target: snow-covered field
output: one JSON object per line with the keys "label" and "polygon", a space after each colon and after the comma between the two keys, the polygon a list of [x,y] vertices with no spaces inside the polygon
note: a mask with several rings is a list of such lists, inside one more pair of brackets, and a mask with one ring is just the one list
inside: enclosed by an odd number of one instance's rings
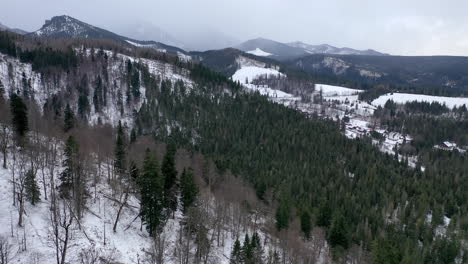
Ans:
{"label": "snow-covered field", "polygon": [[386,94],[381,96],[373,101],[372,104],[376,106],[384,106],[388,100],[392,100],[396,103],[401,104],[405,104],[405,103],[414,101],[421,102],[429,102],[427,103],[437,102],[441,104],[445,104],[449,108],[460,107],[458,106],[466,105],[468,108],[468,98],[456,97],[449,97],[435,96],[415,94],[401,93],[393,93],[391,94]]}
{"label": "snow-covered field", "polygon": [[348,88],[339,86],[320,84],[316,84],[315,86],[315,90],[317,91],[321,91],[323,96],[325,97],[336,96],[352,96],[357,95],[362,92],[363,92],[363,90],[353,89]]}
{"label": "snow-covered field", "polygon": [[258,56],[269,56],[273,54],[264,51],[259,48],[257,48],[254,50],[245,52],[247,53]]}
{"label": "snow-covered field", "polygon": [[261,67],[261,65],[255,65],[249,62],[250,63],[242,63],[245,65],[241,65],[241,68],[236,71],[232,78],[233,81],[239,81],[243,85],[250,90],[254,91],[258,91],[260,94],[265,95],[273,99],[287,99],[295,100],[298,99],[291,94],[279,90],[271,89],[270,87],[263,85],[256,85],[252,83],[252,81],[262,76],[280,76],[284,77],[285,75],[277,70],[277,69]]}

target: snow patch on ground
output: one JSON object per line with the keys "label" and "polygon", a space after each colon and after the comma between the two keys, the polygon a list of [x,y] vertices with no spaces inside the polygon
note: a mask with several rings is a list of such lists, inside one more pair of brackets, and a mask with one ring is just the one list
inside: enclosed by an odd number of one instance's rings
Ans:
{"label": "snow patch on ground", "polygon": [[363,90],[353,89],[337,86],[322,84],[316,84],[315,86],[315,90],[317,91],[321,91],[323,96],[348,96],[357,95],[362,92],[363,92]]}
{"label": "snow patch on ground", "polygon": [[257,49],[250,51],[245,52],[251,54],[258,56],[269,56],[273,54],[264,51],[259,48],[255,48]]}
{"label": "snow patch on ground", "polygon": [[435,96],[415,94],[401,93],[392,93],[390,94],[386,94],[381,96],[373,101],[372,104],[376,106],[384,106],[388,100],[393,100],[395,103],[402,104],[415,101],[420,102],[429,102],[427,103],[437,102],[441,104],[445,104],[448,108],[452,108],[457,107],[464,105],[468,106],[468,98],[458,97],[449,97]]}

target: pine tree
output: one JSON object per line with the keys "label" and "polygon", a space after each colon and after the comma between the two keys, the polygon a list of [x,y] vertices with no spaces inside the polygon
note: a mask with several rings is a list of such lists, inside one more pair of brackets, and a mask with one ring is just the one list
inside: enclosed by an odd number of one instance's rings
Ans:
{"label": "pine tree", "polygon": [[40,192],[39,187],[37,184],[35,174],[33,171],[34,170],[30,170],[26,173],[25,178],[25,191],[27,200],[30,201],[32,205],[34,205],[38,202],[40,201]]}
{"label": "pine tree", "polygon": [[181,176],[181,200],[183,208],[183,212],[186,213],[188,208],[193,205],[195,201],[198,194],[198,188],[195,183],[194,181],[193,172],[191,169],[185,170],[185,168]]}
{"label": "pine tree", "polygon": [[79,147],[76,141],[73,136],[69,136],[66,142],[65,147],[64,156],[65,154],[65,159],[63,162],[64,171],[61,173],[60,177],[61,183],[59,187],[61,196],[65,198],[70,198],[70,192],[76,179],[76,175],[78,170],[78,159]]}
{"label": "pine tree", "polygon": [[73,112],[68,103],[67,103],[64,114],[64,132],[67,132],[74,128],[75,122],[75,117]]}
{"label": "pine tree", "polygon": [[241,245],[238,239],[236,239],[233,249],[231,253],[230,260],[230,264],[243,264],[242,257],[242,252]]}
{"label": "pine tree", "polygon": [[310,238],[310,234],[312,227],[311,222],[311,218],[309,213],[306,209],[301,215],[301,229],[304,234],[305,238],[308,239]]}
{"label": "pine tree", "polygon": [[27,114],[28,110],[26,105],[23,101],[21,97],[20,97],[15,94],[13,94],[10,99],[10,107],[12,115],[12,124],[16,135],[18,140],[21,141],[24,137],[29,129],[28,124],[28,118]]}
{"label": "pine tree", "polygon": [[285,228],[288,228],[289,225],[290,209],[289,201],[286,199],[281,199],[279,206],[276,212],[276,226],[278,230],[281,230]]}
{"label": "pine tree", "polygon": [[175,153],[176,151],[174,145],[168,145],[168,149],[164,157],[161,170],[164,178],[164,196],[165,206],[168,210],[169,213],[174,212],[177,208],[177,187],[176,183],[177,177],[177,172],[175,168]]}
{"label": "pine tree", "polygon": [[142,173],[138,180],[138,184],[140,188],[140,211],[142,220],[146,225],[147,231],[152,235],[159,230],[164,222],[163,211],[163,191],[164,187],[162,178],[159,174],[159,169],[156,158],[153,153],[152,154],[148,148],[145,155]]}
{"label": "pine tree", "polygon": [[257,232],[254,232],[251,242],[252,254],[252,259],[250,263],[255,264],[260,264],[264,263],[263,253],[264,254],[263,248],[261,244],[260,238]]}
{"label": "pine tree", "polygon": [[140,173],[138,167],[136,163],[133,160],[131,161],[130,162],[129,170],[131,179],[136,182],[138,180],[139,174]]}
{"label": "pine tree", "polygon": [[244,242],[242,248],[242,259],[243,263],[247,264],[248,263],[250,264],[252,260],[253,256],[252,251],[252,245],[249,238],[248,234],[246,234],[244,240]]}
{"label": "pine tree", "polygon": [[328,238],[330,243],[332,247],[341,246],[345,249],[347,249],[348,245],[347,229],[346,228],[345,220],[344,216],[340,213],[338,211],[333,218],[331,229],[330,229]]}
{"label": "pine tree", "polygon": [[115,149],[115,153],[114,168],[117,174],[121,175],[121,176],[125,174],[126,170],[126,158],[125,133],[121,123],[121,121],[119,121],[117,131],[117,135]]}
{"label": "pine tree", "polygon": [[4,97],[5,92],[5,88],[2,82],[1,81],[0,79],[0,99],[3,99]]}
{"label": "pine tree", "polygon": [[317,217],[317,225],[321,227],[329,227],[331,223],[332,212],[330,206],[326,202],[322,204],[319,209],[319,213]]}
{"label": "pine tree", "polygon": [[137,137],[135,128],[132,128],[130,136],[130,143],[132,144],[136,142]]}

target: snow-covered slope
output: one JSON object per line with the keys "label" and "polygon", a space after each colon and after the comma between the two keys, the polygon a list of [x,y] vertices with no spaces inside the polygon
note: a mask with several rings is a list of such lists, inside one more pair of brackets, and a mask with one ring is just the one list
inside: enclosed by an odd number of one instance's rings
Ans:
{"label": "snow-covered slope", "polygon": [[317,84],[316,83],[315,88],[316,91],[320,91],[323,95],[324,96],[345,96],[356,95],[364,91],[362,90],[352,89],[343,87],[330,85],[321,84]]}
{"label": "snow-covered slope", "polygon": [[250,51],[245,52],[251,54],[258,56],[270,56],[273,54],[264,51],[259,48],[255,48],[257,49]]}
{"label": "snow-covered slope", "polygon": [[445,104],[448,108],[452,108],[457,107],[464,105],[468,107],[468,98],[458,97],[451,97],[433,96],[416,94],[398,93],[392,93],[390,94],[386,94],[381,96],[373,101],[372,104],[376,106],[384,106],[388,100],[392,100],[396,103],[403,104],[414,101],[421,102],[429,102],[427,103],[437,102],[441,104]]}
{"label": "snow-covered slope", "polygon": [[62,16],[57,16],[53,17],[49,20],[46,20],[44,25],[38,30],[27,35],[38,38],[54,38],[77,39],[109,39],[118,42],[131,44],[137,46],[143,46],[156,49],[157,50],[164,50],[167,52],[177,55],[181,53],[188,56],[188,53],[179,48],[154,41],[142,41],[129,38],[89,24],[69,16],[64,15]]}
{"label": "snow-covered slope", "polygon": [[296,42],[286,43],[292,47],[304,49],[307,53],[312,54],[326,54],[349,55],[372,55],[377,56],[388,55],[371,49],[365,50],[358,50],[350,48],[345,48],[347,47],[341,48],[335,47],[327,44],[315,45],[311,45],[298,41]]}
{"label": "snow-covered slope", "polygon": [[[174,83],[178,81],[183,81],[187,88],[191,89],[193,85],[192,81],[188,78],[189,73],[185,70],[177,69],[171,64],[160,61],[133,57],[118,53],[114,54],[110,51],[104,51],[108,57],[106,71],[108,78],[107,83],[113,84],[114,89],[107,89],[105,96],[108,100],[106,105],[101,109],[99,113],[95,111],[95,107],[91,107],[88,119],[91,124],[96,124],[99,122],[116,125],[119,119],[131,126],[133,119],[133,112],[138,111],[143,103],[146,99],[146,89],[142,81],[139,89],[141,96],[138,100],[133,100],[133,104],[124,104],[123,115],[118,105],[118,100],[119,89],[124,103],[127,99],[127,95],[126,91],[127,81],[121,76],[125,76],[127,61],[136,62],[146,65],[150,73],[162,80],[169,80]],[[7,87],[6,96],[14,92],[22,93],[25,89],[25,85],[30,86],[29,91],[29,96],[36,102],[38,106],[43,107],[47,99],[49,99],[55,94],[66,91],[70,81],[65,74],[53,80],[45,78],[39,73],[32,70],[32,65],[27,63],[22,63],[17,59],[0,53],[0,80],[5,87]],[[95,79],[100,74],[92,72],[86,73],[89,78],[89,91],[88,100],[91,104],[94,99]],[[76,114],[77,112],[77,96],[72,94],[68,96],[68,102]],[[91,56],[91,49],[84,51],[76,48],[76,52],[85,56]],[[96,54],[100,51],[95,50]]]}

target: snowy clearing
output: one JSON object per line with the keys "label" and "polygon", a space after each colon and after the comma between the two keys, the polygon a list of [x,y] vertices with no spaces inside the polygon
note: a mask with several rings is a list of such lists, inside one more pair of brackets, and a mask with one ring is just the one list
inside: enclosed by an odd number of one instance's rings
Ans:
{"label": "snowy clearing", "polygon": [[451,97],[433,96],[416,94],[400,93],[394,93],[392,94],[386,94],[381,96],[373,101],[372,104],[376,106],[384,106],[388,100],[392,100],[396,103],[403,104],[414,101],[421,102],[429,102],[427,103],[437,102],[441,104],[445,104],[449,108],[460,107],[458,106],[467,105],[468,107],[468,98],[456,97]]}
{"label": "snowy clearing", "polygon": [[273,54],[264,51],[259,48],[257,48],[254,50],[245,52],[247,53],[258,56],[269,56]]}
{"label": "snowy clearing", "polygon": [[318,91],[322,91],[323,96],[328,96],[326,97],[333,96],[347,96],[356,95],[364,91],[362,90],[352,89],[343,87],[330,85],[320,84],[316,84],[315,86],[315,90]]}

